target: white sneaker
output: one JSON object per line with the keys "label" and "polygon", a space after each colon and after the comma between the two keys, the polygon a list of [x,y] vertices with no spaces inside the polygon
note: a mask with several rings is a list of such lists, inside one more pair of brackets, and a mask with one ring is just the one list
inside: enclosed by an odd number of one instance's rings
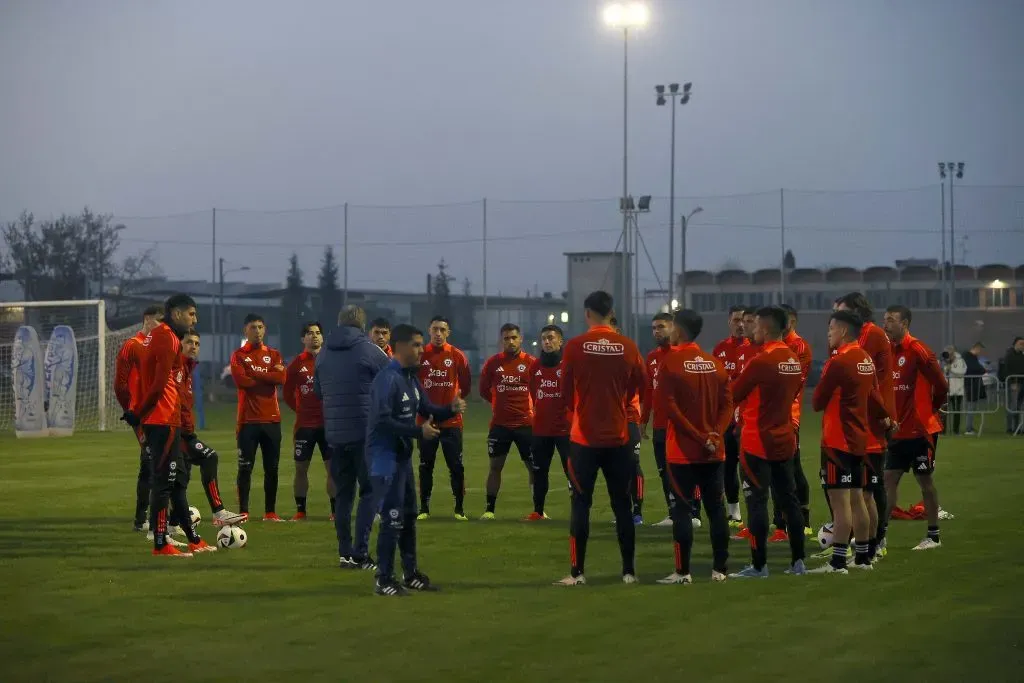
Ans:
{"label": "white sneaker", "polygon": [[664,519],[654,524],[653,526],[658,527],[671,527],[673,523],[670,516],[666,516]]}
{"label": "white sneaker", "polygon": [[662,579],[658,579],[656,582],[660,584],[664,584],[668,585],[673,584],[689,585],[693,583],[692,577],[690,574],[682,575],[677,572],[675,572]]}
{"label": "white sneaker", "polygon": [[948,520],[956,518],[953,514],[945,510],[940,507],[938,514],[938,519],[943,520]]}
{"label": "white sneaker", "polygon": [[240,514],[234,513],[226,509],[223,509],[213,514],[212,519],[212,524],[216,527],[233,526],[237,526],[247,521],[247,516]]}
{"label": "white sneaker", "polygon": [[638,583],[638,579],[635,574],[623,574],[622,579],[622,583],[629,585]]}
{"label": "white sneaker", "polygon": [[711,576],[711,582],[723,582],[727,580],[727,575],[724,573],[716,571],[718,570],[713,570]]}
{"label": "white sneaker", "polygon": [[560,580],[552,583],[555,586],[569,586],[586,585],[586,580],[582,574],[575,577],[569,575]]}
{"label": "white sneaker", "polygon": [[859,570],[874,570],[873,564],[869,563],[865,564],[859,564],[855,562],[852,564],[847,564],[848,568]]}
{"label": "white sneaker", "polygon": [[[166,544],[169,545],[180,548],[187,547],[188,544],[173,538],[168,531],[165,537]],[[154,540],[154,532],[147,532],[147,540],[152,541]]]}
{"label": "white sneaker", "polygon": [[696,529],[700,529],[702,526],[702,522],[700,518],[693,517],[691,521],[692,521],[692,528]]}
{"label": "white sneaker", "polygon": [[808,574],[830,574],[847,575],[849,572],[847,568],[837,569],[830,564],[826,564],[819,567],[807,571]]}
{"label": "white sneaker", "polygon": [[185,537],[186,535],[182,528],[177,525],[169,525],[167,528],[167,536],[174,535]]}
{"label": "white sneaker", "polygon": [[941,547],[941,542],[937,542],[927,537],[912,549],[914,550],[926,550],[933,549]]}

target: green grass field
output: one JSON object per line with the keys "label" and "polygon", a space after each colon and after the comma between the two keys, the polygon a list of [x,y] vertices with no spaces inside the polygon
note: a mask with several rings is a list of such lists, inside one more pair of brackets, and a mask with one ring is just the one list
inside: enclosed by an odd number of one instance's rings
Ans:
{"label": "green grass field", "polygon": [[[517,520],[531,509],[525,472],[516,458],[510,458],[495,522],[456,523],[440,514],[450,509],[446,471],[440,463],[434,499],[435,518],[419,526],[421,565],[445,592],[396,600],[373,596],[371,574],[338,570],[334,527],[328,522],[322,468],[312,469],[311,521],[299,524],[248,523],[249,547],[177,561],[151,557],[145,537],[130,530],[137,456],[129,434],[82,434],[66,440],[0,438],[0,681],[441,681],[699,681],[790,680],[913,681],[1020,681],[1024,624],[1024,554],[1019,543],[1020,485],[1024,478],[1024,440],[1006,437],[998,435],[941,441],[937,479],[943,507],[957,516],[943,526],[944,548],[921,554],[909,550],[924,534],[923,522],[893,522],[888,556],[871,574],[793,578],[782,575],[789,554],[785,543],[770,548],[770,580],[709,584],[710,556],[706,528],[696,533],[694,586],[659,586],[653,580],[672,571],[670,530],[645,527],[638,531],[639,586],[622,586],[610,510],[602,493],[595,504],[586,587],[565,590],[547,585],[567,572],[567,497],[555,464],[548,523],[528,525]],[[469,513],[475,520],[484,505],[486,407],[473,403],[466,438]],[[220,412],[203,436],[221,452],[221,485],[232,508],[235,468],[232,425]],[[648,444],[643,460],[648,479],[647,521],[658,521],[665,513]],[[281,466],[280,513],[293,513],[290,459]],[[746,545],[734,541],[731,568],[740,568],[749,559]],[[805,421],[804,444],[817,443],[817,418]],[[262,510],[261,469],[254,478],[253,510]],[[905,480],[901,503],[920,499],[913,481]],[[194,484],[189,499],[210,516],[199,487]],[[814,514],[826,509],[817,491]],[[214,539],[206,520],[199,531]]]}

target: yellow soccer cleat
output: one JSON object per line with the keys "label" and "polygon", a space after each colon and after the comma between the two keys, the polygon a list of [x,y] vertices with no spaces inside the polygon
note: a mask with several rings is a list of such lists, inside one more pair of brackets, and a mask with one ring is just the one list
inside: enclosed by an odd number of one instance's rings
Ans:
{"label": "yellow soccer cleat", "polygon": [[417,515],[417,521],[425,521],[429,519],[430,517],[430,513],[428,512],[422,512]]}
{"label": "yellow soccer cleat", "polygon": [[495,519],[495,512],[487,511],[479,518],[483,521],[489,521]]}

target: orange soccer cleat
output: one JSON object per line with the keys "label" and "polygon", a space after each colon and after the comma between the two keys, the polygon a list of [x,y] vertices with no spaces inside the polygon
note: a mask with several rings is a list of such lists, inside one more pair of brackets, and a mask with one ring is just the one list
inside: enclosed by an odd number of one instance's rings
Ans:
{"label": "orange soccer cleat", "polygon": [[750,540],[753,536],[747,527],[743,527],[736,535],[732,536],[732,540]]}
{"label": "orange soccer cleat", "polygon": [[522,520],[528,522],[543,521],[549,519],[547,515],[542,513],[535,512],[532,512]]}
{"label": "orange soccer cleat", "polygon": [[153,556],[163,556],[185,558],[189,558],[193,557],[192,552],[184,552],[173,546],[168,544],[159,549],[155,548],[151,551]]}
{"label": "orange soccer cleat", "polygon": [[285,520],[280,517],[276,512],[267,512],[262,518],[264,522],[284,522]]}
{"label": "orange soccer cleat", "polygon": [[769,542],[774,543],[787,542],[789,541],[789,537],[786,531],[777,528],[773,534],[769,538]]}
{"label": "orange soccer cleat", "polygon": [[297,512],[291,519],[290,521],[301,521],[307,519],[307,514],[304,512]]}
{"label": "orange soccer cleat", "polygon": [[218,550],[217,546],[208,544],[205,540],[201,539],[196,543],[189,543],[188,547],[189,553],[195,553],[214,552]]}

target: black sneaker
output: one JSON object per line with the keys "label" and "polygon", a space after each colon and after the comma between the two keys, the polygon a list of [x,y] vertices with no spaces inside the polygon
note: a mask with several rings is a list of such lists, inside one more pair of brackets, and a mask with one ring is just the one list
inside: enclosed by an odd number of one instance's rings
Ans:
{"label": "black sneaker", "polygon": [[340,556],[339,559],[339,568],[344,569],[354,569],[358,567],[354,560],[351,556]]}
{"label": "black sneaker", "polygon": [[405,576],[404,583],[405,588],[412,590],[424,592],[436,592],[440,589],[431,583],[428,576],[416,570],[413,574]]}
{"label": "black sneaker", "polygon": [[379,579],[376,582],[374,591],[376,595],[396,597],[403,597],[408,595],[408,591],[394,579],[387,579],[383,580]]}
{"label": "black sneaker", "polygon": [[359,569],[372,571],[377,569],[377,564],[371,556],[368,555],[362,558],[354,557],[352,558],[352,562],[355,568]]}
{"label": "black sneaker", "polygon": [[133,531],[135,532],[139,532],[143,531],[143,524],[142,522],[134,521],[133,524]]}

